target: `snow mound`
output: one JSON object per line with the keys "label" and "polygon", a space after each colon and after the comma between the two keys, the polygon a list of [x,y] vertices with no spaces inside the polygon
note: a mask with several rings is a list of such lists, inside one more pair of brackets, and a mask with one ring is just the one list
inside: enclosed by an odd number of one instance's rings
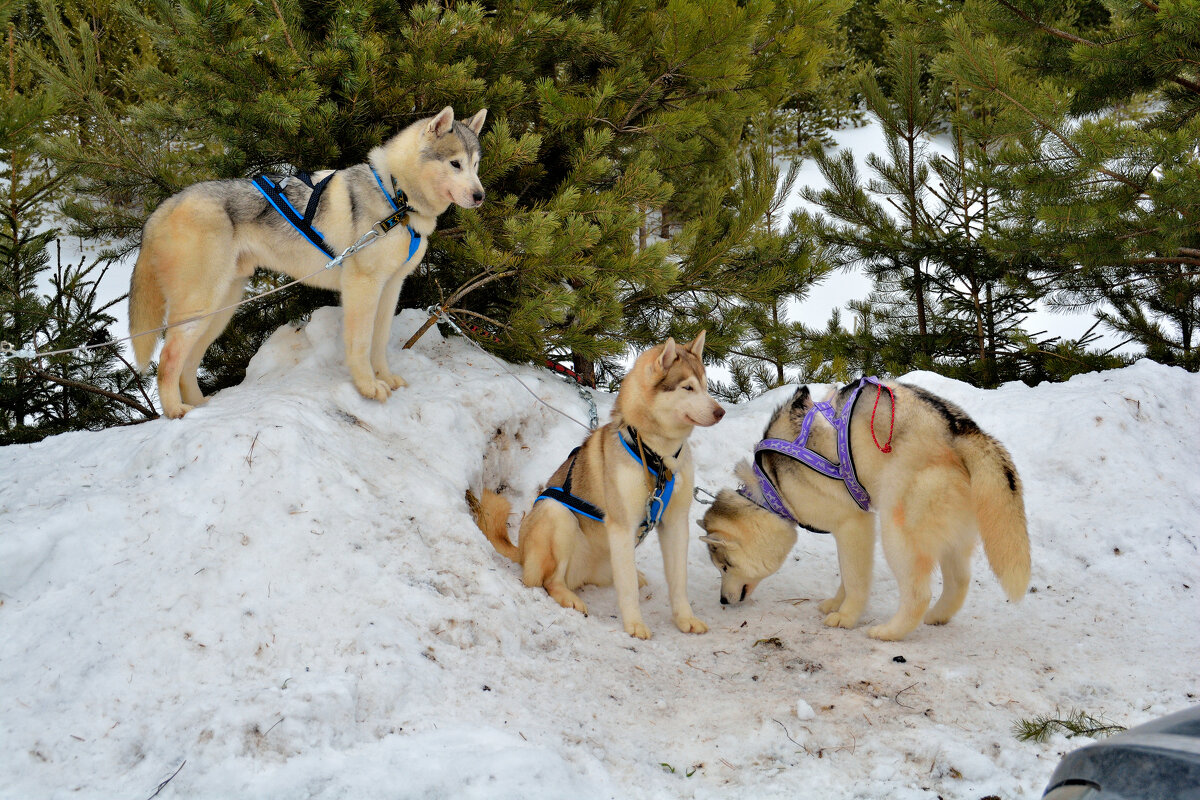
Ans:
{"label": "snow mound", "polygon": [[[881,557],[867,617],[858,631],[824,629],[814,604],[837,588],[832,538],[804,534],[788,564],[741,607],[720,607],[717,576],[698,541],[691,546],[689,582],[694,609],[713,629],[705,636],[682,635],[672,626],[657,547],[640,548],[639,565],[650,578],[641,605],[655,638],[639,642],[622,633],[612,589],[584,589],[593,616],[583,617],[522,586],[517,568],[495,553],[471,522],[463,493],[506,482],[519,514],[583,432],[588,410],[576,389],[544,370],[500,364],[462,340],[429,332],[412,351],[399,348],[425,315],[405,311],[394,325],[392,363],[410,384],[382,404],[360,398],[344,373],[339,310],[323,308],[303,328],[276,331],[251,363],[246,380],[185,417],[0,449],[0,798],[149,796],[198,798],[663,797],[1037,797],[1060,754],[1078,742],[1019,743],[1010,732],[1016,720],[1078,706],[1129,726],[1194,702],[1200,505],[1200,376],[1148,362],[1059,384],[983,391],[925,372],[904,377],[959,404],[1011,449],[1025,484],[1034,562],[1032,592],[1020,605],[1008,604],[980,556],[968,604],[948,627],[922,627],[900,644],[875,643],[861,630],[895,609],[895,585]],[[770,413],[792,390],[784,388],[731,409],[722,424],[694,434],[699,484],[713,490],[730,483],[733,463],[749,454]],[[602,420],[614,398],[598,393]]]}

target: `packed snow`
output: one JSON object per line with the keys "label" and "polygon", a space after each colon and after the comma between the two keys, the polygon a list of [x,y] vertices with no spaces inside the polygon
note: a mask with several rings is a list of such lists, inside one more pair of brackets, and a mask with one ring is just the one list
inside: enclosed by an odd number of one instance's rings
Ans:
{"label": "packed snow", "polygon": [[[1200,689],[1197,584],[1200,561],[1200,376],[1149,362],[1033,389],[1016,383],[988,392],[923,371],[901,377],[955,401],[1010,449],[1024,480],[1033,556],[1032,589],[1020,604],[1009,604],[978,551],[968,603],[949,626],[919,628],[902,643],[873,642],[864,631],[896,608],[896,586],[880,554],[871,603],[858,630],[825,629],[815,605],[838,585],[833,538],[803,532],[790,560],[742,606],[720,606],[717,576],[694,529],[688,566],[692,606],[711,632],[685,636],[671,622],[658,547],[648,542],[636,555],[650,582],[640,597],[653,638],[643,643],[623,633],[612,588],[584,588],[591,617],[560,608],[491,548],[471,521],[463,493],[504,484],[514,503],[513,527],[543,481],[583,435],[588,410],[577,389],[544,369],[499,364],[464,340],[429,331],[413,351],[399,348],[424,315],[405,311],[393,326],[392,366],[411,383],[384,404],[360,398],[346,375],[338,309],[322,309],[304,327],[279,329],[254,358],[245,381],[186,416],[0,450],[0,798],[384,798],[1037,798],[1062,753],[1087,742],[1056,735],[1043,745],[1018,741],[1012,727],[1021,719],[1079,709],[1128,726],[1192,705]],[[730,408],[722,423],[693,434],[698,484],[712,491],[727,485],[789,387]],[[595,393],[603,420],[615,398]]]}

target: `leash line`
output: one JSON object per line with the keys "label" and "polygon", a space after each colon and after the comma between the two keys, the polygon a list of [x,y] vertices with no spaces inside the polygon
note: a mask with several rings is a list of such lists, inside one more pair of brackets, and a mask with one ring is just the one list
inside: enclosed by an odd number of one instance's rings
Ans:
{"label": "leash line", "polygon": [[30,349],[19,349],[7,341],[0,341],[0,366],[7,364],[11,359],[20,358],[30,361],[60,355],[90,351],[113,346],[147,335],[157,335],[172,328],[197,322],[284,290],[309,279],[327,270],[338,267],[345,259],[372,244],[388,232],[381,232],[374,225],[354,243],[317,270],[300,278],[296,278],[279,286],[208,313],[117,339],[112,339],[101,343],[41,352]]}
{"label": "leash line", "polygon": [[437,306],[431,306],[427,311],[432,315],[437,314],[438,318],[446,322],[473,346],[490,359],[515,381],[538,402],[588,431],[594,430],[598,423],[598,418],[593,400],[583,392],[579,386],[581,395],[588,400],[591,410],[592,427],[589,427],[572,416],[550,404],[538,395],[528,386],[500,360],[487,351],[483,347],[464,331],[456,321],[451,318],[448,312],[442,310]]}
{"label": "leash line", "polygon": [[[585,401],[589,409],[589,430],[594,430],[599,427],[598,411],[593,397],[587,392],[581,376],[573,370],[547,358],[544,365],[548,369],[563,376],[576,390],[577,394]],[[489,332],[474,325],[459,323],[460,327],[464,328],[481,337],[485,337],[500,344],[501,340]],[[430,307],[431,316],[438,307]],[[459,334],[464,332],[460,329]]]}

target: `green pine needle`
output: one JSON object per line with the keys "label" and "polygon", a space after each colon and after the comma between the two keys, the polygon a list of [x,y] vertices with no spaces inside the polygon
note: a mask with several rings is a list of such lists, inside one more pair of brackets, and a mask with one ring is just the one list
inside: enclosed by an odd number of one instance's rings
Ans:
{"label": "green pine needle", "polygon": [[1062,732],[1069,738],[1084,736],[1091,738],[1100,738],[1124,731],[1126,727],[1112,723],[1079,709],[1074,709],[1064,718],[1059,717],[1057,711],[1052,715],[1041,715],[1028,719],[1019,720],[1014,727],[1014,734],[1020,741],[1031,741],[1044,744],[1054,732]]}

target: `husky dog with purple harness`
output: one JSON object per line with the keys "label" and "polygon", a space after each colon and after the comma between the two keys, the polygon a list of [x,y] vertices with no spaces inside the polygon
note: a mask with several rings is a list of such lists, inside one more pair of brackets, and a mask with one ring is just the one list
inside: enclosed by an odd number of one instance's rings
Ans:
{"label": "husky dog with purple harness", "polygon": [[[819,605],[827,626],[850,628],[858,624],[869,596],[877,526],[881,533],[884,553],[900,587],[900,608],[889,622],[867,629],[871,638],[901,640],[921,623],[944,624],[962,607],[970,582],[970,562],[977,538],[982,538],[986,558],[1011,601],[1022,598],[1030,577],[1030,552],[1020,480],[1008,451],[955,405],[919,387],[864,377],[816,403],[805,385],[775,412],[755,450],[753,463],[744,462],[736,469],[742,488],[721,490],[701,522],[712,563],[722,571],[721,604],[744,601],[762,579],[778,570],[797,539],[796,527],[835,535],[841,580],[835,595]],[[939,600],[930,608],[932,570],[941,567],[943,589]]]}

